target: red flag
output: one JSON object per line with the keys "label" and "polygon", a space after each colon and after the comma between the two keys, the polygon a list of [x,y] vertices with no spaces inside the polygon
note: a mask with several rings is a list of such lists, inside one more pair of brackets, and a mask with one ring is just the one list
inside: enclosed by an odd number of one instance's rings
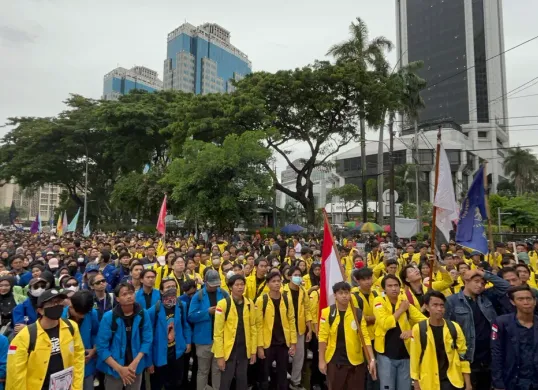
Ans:
{"label": "red flag", "polygon": [[332,290],[333,285],[344,280],[341,269],[334,246],[329,223],[326,215],[324,212],[324,232],[322,252],[321,272],[320,279],[320,283],[319,314],[321,310],[335,303],[334,294]]}
{"label": "red flag", "polygon": [[167,206],[166,204],[167,198],[166,194],[165,196],[159,213],[158,222],[157,220],[156,230],[162,234],[163,235],[165,235],[166,228],[166,224],[165,220],[167,212]]}

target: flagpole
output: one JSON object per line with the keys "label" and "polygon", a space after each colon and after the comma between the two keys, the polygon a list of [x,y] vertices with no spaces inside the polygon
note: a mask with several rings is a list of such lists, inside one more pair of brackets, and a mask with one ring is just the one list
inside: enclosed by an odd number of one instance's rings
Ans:
{"label": "flagpole", "polygon": [[[487,160],[483,164],[484,167],[483,172],[484,194],[486,211],[488,223],[488,235],[489,245],[488,245],[490,256],[491,257],[494,250],[494,245],[493,241],[492,232],[491,217],[489,207],[489,198],[487,172],[486,167],[487,169]],[[492,261],[492,265],[496,263]]]}
{"label": "flagpole", "polygon": [[[363,348],[364,353],[367,358],[367,366],[374,357],[371,357],[365,343],[365,339],[361,327],[361,322],[359,322],[355,308],[353,307],[352,298],[350,295],[350,299],[347,305],[351,306],[351,310],[353,314],[355,322],[357,325],[357,332]],[[324,223],[328,227],[329,233],[332,239],[333,246],[335,253],[342,275],[344,281],[346,280],[345,276],[345,272],[343,267],[341,263],[340,254],[336,245],[333,233],[332,232],[332,228],[328,220],[328,217],[325,208],[323,208]]]}
{"label": "flagpole", "polygon": [[[432,290],[433,278],[433,272],[434,264],[436,257],[435,243],[436,231],[437,208],[434,204],[432,213],[432,227],[431,248],[431,252],[433,256],[430,260],[429,283],[428,290]],[[437,192],[438,187],[439,175],[440,153],[441,141],[441,127],[440,125],[437,136],[436,157],[435,171],[434,190],[434,202],[435,204],[435,196]]]}

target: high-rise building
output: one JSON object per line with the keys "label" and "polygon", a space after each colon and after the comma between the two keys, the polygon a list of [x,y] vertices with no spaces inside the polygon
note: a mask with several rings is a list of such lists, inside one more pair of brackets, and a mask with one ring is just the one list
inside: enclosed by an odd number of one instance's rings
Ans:
{"label": "high-rise building", "polygon": [[18,219],[22,221],[33,221],[39,212],[43,225],[47,225],[49,220],[54,217],[55,209],[57,209],[60,203],[60,195],[62,191],[60,186],[53,184],[47,184],[35,189],[24,189],[14,182],[5,182],[0,184],[0,207],[5,208],[9,208],[13,203],[18,212]]}
{"label": "high-rise building", "polygon": [[157,72],[148,68],[141,66],[134,66],[133,68],[127,69],[119,67],[106,74],[104,78],[103,99],[108,100],[117,100],[119,97],[128,93],[132,90],[144,90],[150,92],[162,89],[163,85],[162,81],[158,77]]}
{"label": "high-rise building", "polygon": [[170,89],[199,94],[233,92],[232,80],[238,81],[251,72],[251,63],[246,55],[230,43],[230,32],[217,24],[207,23],[197,27],[189,23],[185,23],[167,35],[167,56],[164,62],[164,71],[163,75],[164,89]]}
{"label": "high-rise building", "polygon": [[433,123],[439,121],[453,121],[461,126],[461,130],[467,137],[472,149],[488,149],[477,152],[478,156],[477,160],[489,160],[489,166],[491,189],[496,192],[498,182],[503,179],[502,163],[504,155],[503,151],[497,148],[509,145],[507,97],[503,25],[502,0],[396,0],[398,60],[403,66],[414,61],[424,61],[424,66],[418,73],[426,80],[428,85],[421,93],[426,107],[420,111],[419,117],[420,123]]}

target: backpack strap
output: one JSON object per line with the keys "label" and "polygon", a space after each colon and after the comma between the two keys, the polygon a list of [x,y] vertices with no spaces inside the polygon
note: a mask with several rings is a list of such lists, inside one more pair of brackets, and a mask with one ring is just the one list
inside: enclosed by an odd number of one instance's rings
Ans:
{"label": "backpack strap", "polygon": [[452,338],[452,348],[453,350],[457,350],[457,332],[455,326],[453,322],[449,320],[445,320],[445,322],[448,328]]}
{"label": "backpack strap", "polygon": [[332,323],[333,324],[336,317],[337,312],[336,305],[337,304],[333,304],[330,306],[329,315],[329,327],[332,327]]}
{"label": "backpack strap", "polygon": [[29,334],[29,336],[28,355],[35,350],[36,341],[37,337],[37,323],[33,323],[27,326]]}
{"label": "backpack strap", "polygon": [[263,302],[262,309],[263,316],[265,317],[265,314],[268,303],[268,298],[267,294],[264,294],[262,298]]}
{"label": "backpack strap", "polygon": [[155,305],[155,312],[156,314],[159,313],[161,306],[161,300],[159,300],[155,303],[154,307]]}
{"label": "backpack strap", "polygon": [[427,344],[427,331],[428,321],[424,320],[419,323],[419,331],[420,337],[421,351],[419,361],[419,366],[421,365],[425,352]]}
{"label": "backpack strap", "polygon": [[200,289],[197,294],[198,300],[201,301],[202,301],[203,295],[203,289]]}
{"label": "backpack strap", "polygon": [[74,329],[73,325],[69,319],[61,318],[62,321],[67,325],[70,332],[71,336],[74,336]]}
{"label": "backpack strap", "polygon": [[286,291],[284,291],[282,297],[283,295],[283,299],[286,307],[286,312],[288,312],[288,308],[289,304],[288,299],[288,292]]}
{"label": "backpack strap", "polygon": [[364,302],[362,298],[360,297],[359,292],[354,291],[353,294],[356,299],[358,306],[358,308],[362,311],[364,307]]}
{"label": "backpack strap", "polygon": [[410,304],[414,305],[414,298],[413,294],[409,288],[406,288],[405,290],[405,294]]}
{"label": "backpack strap", "polygon": [[225,321],[227,321],[231,307],[231,298],[228,296],[225,297],[226,304],[225,317]]}
{"label": "backpack strap", "polygon": [[118,317],[114,311],[112,313],[111,327],[112,337],[113,337],[118,328],[117,321]]}
{"label": "backpack strap", "polygon": [[374,294],[374,298],[377,298],[379,295],[377,291],[373,290],[372,291],[373,296]]}

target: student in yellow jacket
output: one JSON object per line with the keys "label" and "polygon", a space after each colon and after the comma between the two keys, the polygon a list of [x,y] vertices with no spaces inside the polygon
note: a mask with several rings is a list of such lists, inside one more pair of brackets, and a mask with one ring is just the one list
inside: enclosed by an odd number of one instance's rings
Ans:
{"label": "student in yellow jacket", "polygon": [[372,269],[381,262],[384,255],[384,254],[379,248],[379,244],[374,244],[370,253],[368,253],[367,258],[367,266]]}
{"label": "student in yellow jacket", "polygon": [[[319,341],[319,368],[322,373],[327,374],[328,390],[351,389],[364,389],[367,367],[375,380],[376,376],[376,364],[364,316],[358,317],[361,313],[359,309],[356,314],[360,324],[357,324],[353,310],[357,309],[349,304],[351,297],[349,284],[345,282],[338,282],[332,287],[336,303],[322,310],[320,318]],[[359,325],[363,336],[364,346],[358,332]],[[370,360],[364,356],[363,348],[367,349]]]}
{"label": "student in yellow jacket", "polygon": [[372,269],[364,267],[363,268],[355,270],[352,275],[353,280],[357,283],[358,287],[354,287],[351,289],[352,301],[354,305],[362,310],[364,318],[367,324],[369,337],[373,344],[375,336],[375,318],[373,309],[374,307],[374,299],[381,295],[373,289],[373,280]]}
{"label": "student in yellow jacket", "polygon": [[379,296],[374,299],[374,312],[376,321],[374,349],[378,352],[378,368],[380,385],[380,389],[409,389],[411,385],[409,358],[412,326],[426,318],[416,307],[409,303],[404,295],[400,294],[401,285],[399,279],[392,275],[387,275],[381,282],[386,296]]}
{"label": "student in yellow jacket", "polygon": [[[412,330],[412,337],[410,357],[410,368],[415,390],[430,390],[461,389],[472,390],[470,375],[470,363],[461,359],[467,351],[466,340],[461,328],[458,323],[444,320],[446,298],[440,291],[431,291],[425,295],[424,301],[431,318],[415,325]],[[437,349],[441,346],[441,350]]]}
{"label": "student in yellow jacket", "polygon": [[291,296],[287,295],[281,294],[281,276],[279,272],[272,272],[267,275],[266,280],[269,287],[269,293],[262,295],[256,301],[257,323],[257,348],[258,358],[263,360],[264,370],[263,376],[260,380],[264,389],[268,387],[268,379],[272,369],[272,363],[276,361],[276,389],[288,389],[287,376],[287,371],[288,357],[295,354],[297,339],[294,308]]}
{"label": "student in yellow jacket", "polygon": [[311,313],[310,306],[310,300],[306,290],[302,286],[302,272],[298,267],[292,266],[289,271],[291,278],[290,283],[283,286],[283,295],[291,297],[296,319],[296,324],[297,340],[295,354],[292,362],[291,381],[290,388],[297,389],[301,388],[301,374],[303,366],[305,354],[305,342],[309,343],[312,337]]}
{"label": "student in yellow jacket", "polygon": [[72,372],[71,390],[82,390],[84,377],[85,355],[85,349],[76,323],[67,319],[61,319],[64,308],[63,304],[68,295],[56,289],[50,289],[43,292],[37,301],[37,311],[41,318],[35,323],[25,327],[18,333],[12,341],[8,351],[7,364],[6,390],[29,390],[49,388],[50,375],[69,368]]}
{"label": "student in yellow jacket", "polygon": [[254,364],[256,360],[257,344],[256,311],[252,301],[243,296],[246,281],[242,275],[233,275],[228,280],[228,286],[231,292],[230,296],[219,301],[215,311],[215,317],[213,347],[213,352],[219,368],[222,372],[221,377],[220,389],[229,389],[235,376],[236,379],[236,388],[240,390],[247,389],[247,371],[249,363]]}
{"label": "student in yellow jacket", "polygon": [[252,272],[250,276],[246,278],[245,296],[251,300],[255,302],[258,298],[264,294],[269,292],[269,288],[265,277],[268,269],[268,262],[264,257],[259,257],[255,262],[255,268]]}

